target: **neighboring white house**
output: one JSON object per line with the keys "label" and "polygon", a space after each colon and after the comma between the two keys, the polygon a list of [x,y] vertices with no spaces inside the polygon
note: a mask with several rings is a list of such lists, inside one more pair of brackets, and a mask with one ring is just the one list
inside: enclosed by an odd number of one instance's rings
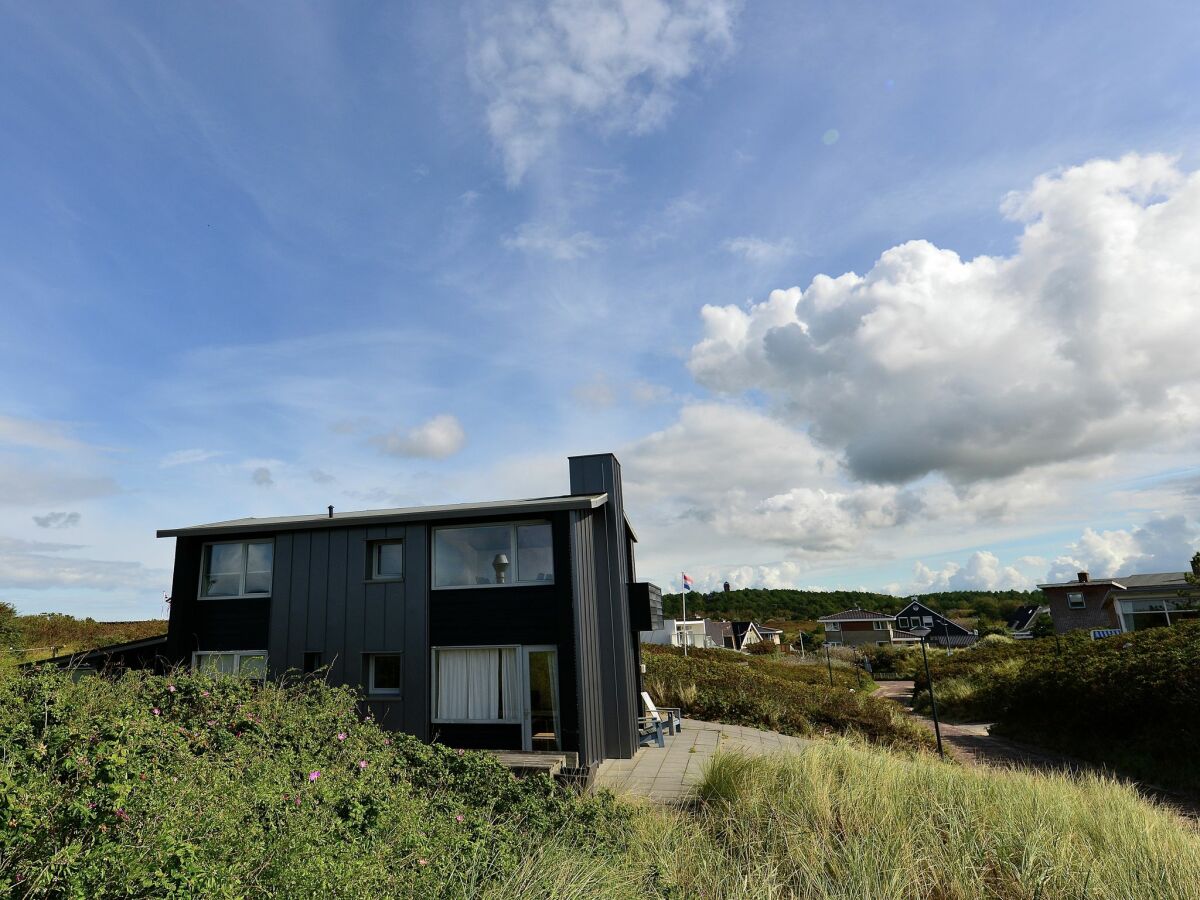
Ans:
{"label": "neighboring white house", "polygon": [[708,619],[683,620],[664,619],[663,629],[641,632],[641,643],[682,646],[686,643],[688,647],[721,647],[708,634]]}

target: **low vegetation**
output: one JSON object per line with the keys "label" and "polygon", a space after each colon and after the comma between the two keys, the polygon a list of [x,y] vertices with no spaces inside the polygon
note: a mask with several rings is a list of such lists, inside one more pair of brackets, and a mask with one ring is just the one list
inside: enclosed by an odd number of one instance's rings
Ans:
{"label": "low vegetation", "polygon": [[[997,722],[996,731],[1101,763],[1160,784],[1200,789],[1200,775],[1192,763],[1200,754],[1200,621],[1122,635],[1095,641],[1083,633],[1032,641],[984,643],[951,656],[930,655],[940,713],[949,720]],[[917,709],[928,712],[929,704],[923,669],[917,672]]]}
{"label": "low vegetation", "polygon": [[[814,623],[817,618],[849,608],[859,607],[887,613],[898,613],[913,598],[859,591],[811,591],[787,589],[743,589],[726,592],[719,591],[708,594],[688,592],[687,603],[689,615],[738,620],[770,621],[784,626],[790,640],[796,636],[784,623],[808,623],[804,630],[813,635],[820,634]],[[991,631],[1003,631],[1003,623],[1018,607],[1045,602],[1041,592],[1004,591],[987,593],[962,591],[919,594],[916,598],[927,606],[945,615],[970,621],[985,634]],[[663,594],[664,615],[674,617],[680,616],[682,594]]]}
{"label": "low vegetation", "polygon": [[0,601],[0,659],[12,663],[41,660],[59,653],[67,653],[152,637],[166,633],[168,623],[164,620],[152,620],[113,622],[96,621],[90,618],[79,619],[69,615],[57,613],[18,615],[11,604]]}
{"label": "low vegetation", "polygon": [[834,687],[829,686],[830,670],[823,658],[805,664],[795,659],[745,655],[723,650],[691,650],[685,659],[680,649],[643,645],[647,689],[659,705],[681,708],[686,715],[711,721],[750,726],[800,736],[828,734],[853,735],[879,745],[909,749],[929,747],[929,732],[906,716],[894,703],[871,696],[874,684],[862,670],[841,662],[832,668]]}
{"label": "low vegetation", "polygon": [[[181,673],[164,677],[129,672],[116,681],[93,678],[78,682],[55,670],[0,671],[0,891],[12,897],[241,896],[382,896],[408,898],[564,898],[590,900],[769,897],[1023,900],[1038,897],[1199,899],[1200,835],[1114,783],[963,769],[923,754],[897,754],[857,742],[821,741],[799,756],[752,760],[720,755],[710,764],[694,804],[671,809],[558,787],[545,778],[515,779],[487,755],[426,745],[363,720],[352,692],[315,682],[285,686]],[[779,682],[809,686],[800,674]]]}

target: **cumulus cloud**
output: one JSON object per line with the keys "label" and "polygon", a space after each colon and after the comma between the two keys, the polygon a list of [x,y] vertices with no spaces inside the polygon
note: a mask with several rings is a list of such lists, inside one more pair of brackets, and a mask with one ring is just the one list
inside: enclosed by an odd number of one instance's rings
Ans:
{"label": "cumulus cloud", "polygon": [[201,463],[220,455],[219,451],[215,451],[196,448],[175,451],[167,454],[159,462],[159,468],[170,468],[183,465],[188,465]]}
{"label": "cumulus cloud", "polygon": [[81,513],[74,512],[51,512],[44,515],[33,515],[33,520],[38,527],[59,529],[77,526],[81,520]]}
{"label": "cumulus cloud", "polygon": [[1003,565],[998,557],[990,551],[976,551],[969,556],[964,564],[950,562],[935,571],[921,562],[915,564],[911,592],[918,593],[942,591],[958,591],[981,590],[990,591],[1013,590],[1028,590],[1034,586],[1033,568],[1044,564],[1044,560],[1034,557],[1024,557],[1012,565]]}
{"label": "cumulus cloud", "polygon": [[458,452],[465,443],[465,431],[457,418],[450,414],[441,414],[406,432],[396,432],[372,437],[369,441],[383,452],[392,456],[438,459],[446,458]]}
{"label": "cumulus cloud", "polygon": [[752,308],[706,306],[702,313],[706,336],[693,348],[689,367],[699,382],[719,392],[766,391],[785,420],[806,425],[820,443],[836,452],[856,479],[880,483],[903,483],[937,471],[958,483],[1012,475],[1030,467],[1179,441],[1199,423],[1200,357],[1185,342],[1200,326],[1200,172],[1185,173],[1168,157],[1131,155],[1115,161],[1100,160],[1037,178],[1029,190],[1006,198],[1002,212],[1024,226],[1017,251],[1009,257],[981,256],[970,260],[921,240],[887,250],[867,274],[818,275],[806,289],[778,290]]}
{"label": "cumulus cloud", "polygon": [[487,126],[502,156],[509,185],[517,185],[530,168],[554,148],[560,131],[572,120],[580,120],[605,131],[647,132],[658,127],[670,112],[679,83],[731,48],[733,24],[741,4],[734,0],[527,0],[498,7],[481,5],[483,13],[471,32],[470,69],[476,89],[486,97]]}
{"label": "cumulus cloud", "polygon": [[1140,573],[1188,571],[1193,554],[1200,549],[1200,527],[1183,515],[1156,517],[1136,528],[1099,531],[1087,528],[1081,537],[1066,548],[1066,552],[1055,559],[1046,577],[1049,583],[1073,580],[1079,571],[1088,571],[1091,576],[1101,578]]}
{"label": "cumulus cloud", "polygon": [[562,233],[549,226],[528,223],[518,228],[516,234],[504,237],[501,241],[505,247],[536,255],[543,255],[559,261],[570,261],[579,259],[603,248],[603,242],[590,232],[580,231],[569,234]]}
{"label": "cumulus cloud", "polygon": [[794,244],[790,239],[784,238],[776,241],[772,241],[752,236],[741,236],[726,241],[723,246],[728,252],[741,257],[750,263],[763,264],[778,262],[789,258],[796,253]]}
{"label": "cumulus cloud", "polygon": [[251,480],[253,484],[262,487],[268,487],[273,486],[274,482],[271,471],[268,467],[260,466],[253,469],[251,473]]}

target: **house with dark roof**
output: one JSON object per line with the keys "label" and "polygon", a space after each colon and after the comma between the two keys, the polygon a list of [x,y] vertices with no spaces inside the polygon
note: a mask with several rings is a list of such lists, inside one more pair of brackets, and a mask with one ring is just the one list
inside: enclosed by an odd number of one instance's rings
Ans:
{"label": "house with dark roof", "polygon": [[1018,639],[1027,639],[1032,637],[1031,630],[1036,621],[1044,615],[1050,615],[1050,606],[1034,604],[1020,607],[1011,614],[1006,621],[1006,628],[1011,637]]}
{"label": "house with dark roof", "polygon": [[898,627],[931,645],[953,649],[959,649],[971,646],[978,640],[978,635],[972,630],[959,623],[952,620],[914,599],[910,599],[905,607],[895,617]]}
{"label": "house with dark roof", "polygon": [[[624,514],[620,464],[610,453],[570,458],[570,494],[543,498],[392,509],[233,520],[162,530],[157,535],[176,541],[169,633],[151,646],[107,648],[108,657],[141,664],[178,665],[263,678],[319,671],[330,683],[354,686],[381,725],[458,747],[559,753],[576,776],[589,777],[604,758],[631,758],[639,747],[640,631],[662,628],[661,594],[655,586],[635,579],[636,537]],[[97,651],[88,662],[102,662],[106,651]]]}
{"label": "house with dark roof", "polygon": [[1091,579],[1087,571],[1080,571],[1074,581],[1037,585],[1047,598],[1056,633],[1060,634],[1075,630],[1088,630],[1095,638],[1154,627],[1166,627],[1185,620],[1200,618],[1200,590],[1189,583],[1185,572],[1134,574],[1103,579]]}

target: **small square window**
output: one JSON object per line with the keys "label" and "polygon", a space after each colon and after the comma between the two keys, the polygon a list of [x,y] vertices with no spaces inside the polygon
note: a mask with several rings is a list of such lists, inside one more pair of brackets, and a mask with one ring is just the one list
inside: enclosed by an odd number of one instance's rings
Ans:
{"label": "small square window", "polygon": [[401,654],[374,654],[369,657],[368,674],[368,694],[375,695],[399,696],[401,689]]}
{"label": "small square window", "polygon": [[399,580],[403,578],[403,557],[404,545],[402,541],[382,541],[371,544],[371,580]]}
{"label": "small square window", "polygon": [[1072,592],[1067,594],[1068,606],[1072,609],[1081,609],[1085,608],[1085,601],[1083,593],[1079,592]]}
{"label": "small square window", "polygon": [[836,632],[840,631],[840,624],[836,622],[826,622],[825,625],[825,631],[830,632]]}

